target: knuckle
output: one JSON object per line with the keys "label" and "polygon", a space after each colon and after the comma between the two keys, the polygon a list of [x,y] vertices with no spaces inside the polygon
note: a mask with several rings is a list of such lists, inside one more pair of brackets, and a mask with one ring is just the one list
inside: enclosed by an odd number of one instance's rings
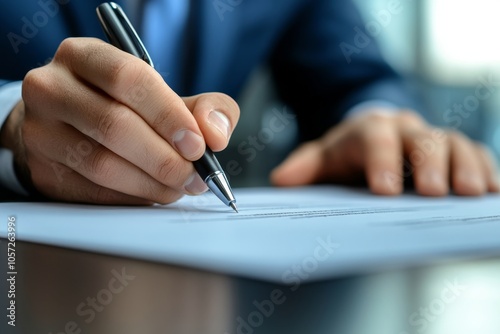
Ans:
{"label": "knuckle", "polygon": [[133,75],[133,67],[132,63],[129,59],[123,58],[118,58],[113,62],[111,63],[108,69],[108,76],[109,84],[113,86],[119,85],[123,80],[123,79]]}
{"label": "knuckle", "polygon": [[440,128],[434,127],[424,127],[426,128],[410,131],[404,135],[409,139],[415,144],[421,143],[419,144],[425,143],[430,145],[430,143],[437,145],[444,148],[449,146],[449,136],[450,136],[449,132]]}
{"label": "knuckle", "polygon": [[100,40],[95,38],[70,37],[63,40],[60,44],[53,58],[55,62],[64,63],[82,62],[88,64],[91,58],[100,58],[103,52],[103,46],[107,46],[107,44]]}
{"label": "knuckle", "polygon": [[154,129],[160,134],[164,134],[166,130],[172,131],[171,135],[173,136],[173,131],[177,130],[186,125],[181,122],[185,119],[180,117],[174,117],[177,115],[186,107],[180,99],[165,99],[162,103],[162,112],[159,112],[153,115],[150,122],[150,126]]}
{"label": "knuckle", "polygon": [[156,172],[155,173],[156,177],[160,182],[165,181],[169,184],[174,184],[178,186],[182,185],[185,178],[183,177],[184,171],[188,169],[183,167],[183,161],[180,159],[178,159],[171,157],[160,162],[156,168]]}
{"label": "knuckle", "polygon": [[408,135],[412,136],[413,141],[418,142],[420,142],[426,140],[432,140],[433,136],[432,133],[433,130],[429,128],[422,128],[424,129],[413,130],[415,131],[410,131],[410,134]]}
{"label": "knuckle", "polygon": [[172,112],[173,108],[177,108],[171,103],[167,103],[167,107],[166,107],[164,112],[159,113],[155,115],[151,123],[151,127],[156,130],[159,130],[160,133],[164,131],[161,130],[171,128],[174,122],[174,121],[170,115]]}
{"label": "knuckle", "polygon": [[23,82],[23,87],[40,86],[43,82],[42,74],[43,70],[40,68],[36,68],[31,70],[25,75]]}
{"label": "knuckle", "polygon": [[162,112],[157,113],[153,116],[150,124],[152,128],[163,134],[166,130],[173,131],[169,134],[172,136],[175,131],[185,126],[182,122],[183,118],[175,117],[175,115],[179,115],[179,112],[183,110],[186,107],[181,103],[183,102],[176,99],[166,100],[163,104]]}
{"label": "knuckle", "polygon": [[408,110],[404,110],[398,113],[398,117],[400,121],[406,124],[424,124],[424,120],[423,119],[420,115],[413,111]]}
{"label": "knuckle", "polygon": [[148,66],[142,61],[138,59],[131,59],[123,57],[116,60],[107,71],[108,86],[112,95],[123,101],[127,101],[133,105],[138,105],[143,102],[148,98],[150,92],[156,83],[160,82],[156,76],[156,73],[152,72],[152,68]]}
{"label": "knuckle", "polygon": [[38,100],[38,99],[47,96],[51,92],[53,88],[51,77],[51,76],[47,74],[45,68],[38,68],[31,70],[25,75],[22,86],[22,96],[24,101],[28,103]]}
{"label": "knuckle", "polygon": [[372,122],[380,124],[385,124],[391,122],[392,122],[392,117],[388,116],[387,114],[379,112],[370,112],[369,114],[368,112],[366,119],[368,122]]}
{"label": "knuckle", "polygon": [[366,141],[370,147],[375,147],[394,148],[399,146],[400,142],[399,137],[392,135],[384,133],[377,132],[366,137]]}
{"label": "knuckle", "polygon": [[145,94],[149,88],[150,83],[148,79],[150,73],[146,64],[138,59],[131,59],[127,57],[118,57],[110,66],[107,73],[110,87],[118,97],[124,94],[133,100]]}
{"label": "knuckle", "polygon": [[81,47],[80,43],[78,38],[71,37],[63,40],[60,44],[58,48],[54,57],[54,61],[61,62],[59,61],[64,61],[67,59],[71,59],[77,54]]}
{"label": "knuckle", "polygon": [[86,168],[92,177],[95,183],[102,185],[109,181],[113,175],[113,170],[114,172],[112,157],[105,149],[98,149],[91,155],[86,160]]}
{"label": "knuckle", "polygon": [[116,141],[120,140],[121,134],[126,133],[129,126],[130,121],[129,117],[125,111],[121,107],[113,106],[99,114],[96,127],[99,134],[100,139],[104,142],[111,144],[115,143]]}
{"label": "knuckle", "polygon": [[375,138],[373,144],[379,147],[383,147],[391,149],[394,148],[401,146],[399,140],[395,137],[394,136],[382,135],[381,137]]}

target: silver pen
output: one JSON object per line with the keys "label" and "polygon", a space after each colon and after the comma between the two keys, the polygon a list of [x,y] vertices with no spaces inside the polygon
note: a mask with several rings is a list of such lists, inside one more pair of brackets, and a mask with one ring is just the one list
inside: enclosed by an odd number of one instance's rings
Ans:
{"label": "silver pen", "polygon": [[[122,9],[117,3],[110,2],[108,3],[103,3],[96,8],[97,14],[104,31],[110,43],[116,47],[137,57],[143,60],[151,66],[154,67],[153,63],[141,40]],[[198,160],[193,162],[195,169],[213,193],[226,205],[231,207],[234,211],[238,212],[236,205],[236,201],[226,176],[223,170],[211,149],[207,146],[206,150],[202,157]]]}

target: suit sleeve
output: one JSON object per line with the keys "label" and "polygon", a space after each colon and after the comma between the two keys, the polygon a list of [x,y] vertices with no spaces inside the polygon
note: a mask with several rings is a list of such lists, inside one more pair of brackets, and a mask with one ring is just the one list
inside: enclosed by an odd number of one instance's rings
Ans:
{"label": "suit sleeve", "polygon": [[320,136],[331,127],[341,121],[347,111],[358,104],[372,100],[382,100],[400,107],[419,108],[405,82],[383,59],[373,37],[366,31],[364,23],[355,5],[349,0],[317,0],[309,2],[297,16],[290,28],[286,31],[271,58],[271,67],[280,96],[296,113],[301,137],[301,141],[310,140]]}

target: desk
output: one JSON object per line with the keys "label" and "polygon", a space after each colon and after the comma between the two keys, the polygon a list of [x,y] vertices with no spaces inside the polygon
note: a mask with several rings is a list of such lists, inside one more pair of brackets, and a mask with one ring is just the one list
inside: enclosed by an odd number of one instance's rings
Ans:
{"label": "desk", "polygon": [[[18,274],[16,283],[17,327],[7,326],[4,316],[0,327],[2,333],[44,334],[75,333],[147,334],[152,333],[198,334],[275,333],[409,334],[418,333],[467,333],[500,334],[500,257],[466,262],[445,263],[436,266],[393,270],[361,276],[355,276],[300,285],[294,292],[287,286],[173,266],[22,242],[16,242]],[[1,306],[5,311],[7,295],[2,291]],[[6,242],[2,238],[1,255],[6,255]],[[6,281],[5,270],[1,270],[1,283]]]}

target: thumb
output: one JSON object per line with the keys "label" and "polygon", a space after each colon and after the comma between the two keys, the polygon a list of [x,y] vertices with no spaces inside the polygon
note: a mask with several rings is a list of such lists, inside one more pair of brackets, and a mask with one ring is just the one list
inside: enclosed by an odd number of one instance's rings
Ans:
{"label": "thumb", "polygon": [[207,145],[215,152],[223,150],[227,145],[233,131],[239,119],[240,111],[238,104],[230,97],[224,94],[218,93],[206,93],[190,97],[184,97],[183,100],[187,107],[191,111],[199,126]]}
{"label": "thumb", "polygon": [[270,177],[273,184],[277,186],[299,186],[314,183],[320,180],[323,174],[324,168],[324,154],[323,149],[319,142],[315,141],[304,144],[294,151],[286,160],[273,170]]}

